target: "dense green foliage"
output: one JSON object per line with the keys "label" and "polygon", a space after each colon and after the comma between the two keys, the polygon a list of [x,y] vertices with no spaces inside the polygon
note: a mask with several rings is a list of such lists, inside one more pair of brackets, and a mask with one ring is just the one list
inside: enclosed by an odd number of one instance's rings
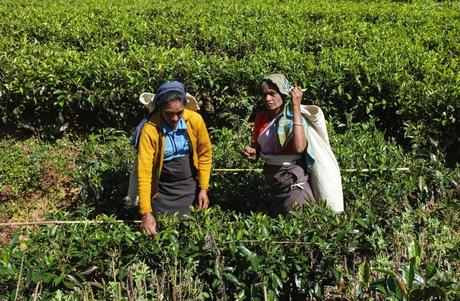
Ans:
{"label": "dense green foliage", "polygon": [[[460,298],[460,170],[458,165],[460,93],[460,2],[404,1],[175,1],[52,0],[43,1],[5,0],[0,3],[0,135],[5,134],[0,141],[0,221],[51,219],[65,220],[96,219],[105,223],[86,225],[60,225],[18,229],[0,227],[0,299],[119,300],[221,299],[225,300],[328,299],[451,300]],[[250,122],[259,108],[260,79],[270,72],[281,72],[305,88],[305,102],[321,105],[328,119],[331,143],[342,170],[345,213],[335,215],[322,203],[310,205],[288,219],[268,217],[260,212],[266,207],[267,191],[261,173],[254,171],[233,173],[212,171],[211,209],[182,218],[170,217],[159,219],[159,234],[149,239],[132,223],[116,223],[115,219],[139,219],[138,212],[123,201],[134,156],[128,136],[144,112],[137,100],[141,92],[152,91],[166,79],[183,80],[200,102],[213,142],[214,168],[258,168],[262,162],[252,165],[242,159],[239,150],[250,143]],[[346,172],[345,169],[377,168],[376,173]],[[400,167],[408,167],[410,171],[396,171]],[[446,152],[451,163],[446,168]]]}
{"label": "dense green foliage", "polygon": [[[439,226],[439,220],[427,213],[407,211],[397,217],[405,228],[392,227],[396,217],[389,219],[390,225],[384,230],[380,225],[367,224],[363,218],[346,215],[336,215],[320,206],[314,206],[288,220],[269,218],[263,215],[244,216],[220,211],[217,207],[184,219],[169,218],[161,220],[162,231],[153,239],[148,239],[133,227],[112,222],[102,226],[86,225],[53,226],[41,228],[32,235],[18,236],[3,250],[0,270],[2,291],[13,294],[17,285],[25,295],[32,294],[38,283],[43,289],[41,297],[50,298],[58,289],[66,295],[73,294],[101,299],[140,296],[154,299],[187,297],[194,300],[209,298],[249,299],[254,298],[273,300],[277,296],[297,296],[321,298],[347,296],[365,297],[378,294],[370,286],[383,286],[383,296],[391,296],[390,288],[386,291],[383,271],[393,271],[395,275],[409,263],[410,248],[422,243],[423,257],[419,254],[416,275],[428,281],[414,284],[413,288],[436,287],[436,296],[448,295],[450,299],[458,297],[458,275],[453,260],[458,259],[459,237],[448,228],[436,230]],[[425,223],[426,230],[420,231],[424,238],[416,238],[412,232],[414,218]],[[371,256],[369,276],[358,270],[358,265]],[[431,250],[424,239],[444,245]],[[393,241],[382,241],[382,235],[389,237]],[[403,283],[409,283],[408,277],[403,275]]]}
{"label": "dense green foliage", "polygon": [[[342,124],[339,133],[330,128],[332,143],[342,168],[379,168],[375,173],[343,172],[343,179],[346,213],[337,215],[331,212],[322,204],[314,205],[288,219],[272,219],[256,211],[263,208],[265,197],[262,175],[258,173],[213,173],[211,195],[213,208],[205,213],[196,212],[186,219],[166,218],[160,220],[160,232],[152,241],[139,233],[137,225],[118,224],[100,212],[114,214],[118,218],[137,218],[136,209],[127,208],[121,201],[126,191],[129,171],[133,156],[128,137],[122,132],[106,129],[83,140],[64,139],[48,144],[31,139],[24,141],[4,140],[1,149],[2,182],[10,186],[36,187],[35,192],[43,186],[49,168],[37,166],[54,166],[58,176],[48,185],[50,194],[57,193],[63,186],[83,192],[77,203],[61,203],[64,210],[48,217],[66,220],[94,218],[110,222],[102,225],[79,225],[49,226],[17,232],[10,243],[3,246],[0,268],[0,294],[13,296],[19,286],[18,296],[30,296],[38,286],[43,298],[77,295],[100,299],[129,297],[133,299],[142,297],[156,299],[179,297],[195,299],[218,298],[239,299],[291,296],[303,298],[360,298],[402,296],[435,296],[451,299],[459,296],[460,205],[458,190],[460,171],[444,168],[441,159],[434,154],[429,159],[406,153],[393,141],[387,141],[372,123]],[[246,141],[237,138],[248,134],[248,127],[237,129],[211,129],[215,158],[214,167],[250,167],[241,158],[237,148]],[[17,203],[17,208],[4,203],[0,210],[24,219],[26,213],[18,211],[28,200],[28,196],[9,189],[11,202]],[[393,171],[398,167],[410,167],[410,172]],[[56,154],[47,165],[47,155]],[[33,159],[37,164],[22,163]],[[62,169],[62,162],[66,162],[67,169]]]}
{"label": "dense green foliage", "polygon": [[141,92],[154,90],[162,81],[175,78],[184,81],[203,104],[205,118],[210,126],[228,125],[230,117],[247,118],[254,110],[262,76],[270,72],[284,72],[292,81],[301,83],[307,89],[306,98],[324,107],[328,114],[344,120],[347,113],[359,121],[375,116],[380,126],[401,139],[406,127],[406,137],[418,139],[422,146],[434,145],[449,149],[455,158],[459,144],[460,72],[460,11],[458,2],[437,3],[428,1],[409,3],[400,2],[302,1],[253,1],[181,1],[173,5],[166,1],[79,1],[77,6],[73,1],[28,1],[6,0],[0,6],[0,115],[4,125],[29,129],[36,133],[54,136],[65,130],[117,127],[127,130],[139,119],[140,109],[137,99]]}

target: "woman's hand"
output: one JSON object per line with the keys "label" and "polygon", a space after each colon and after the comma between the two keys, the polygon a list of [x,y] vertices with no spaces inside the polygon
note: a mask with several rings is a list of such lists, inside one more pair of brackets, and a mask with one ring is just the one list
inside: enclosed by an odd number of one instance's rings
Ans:
{"label": "woman's hand", "polygon": [[303,123],[301,111],[301,107],[300,107],[302,99],[303,93],[302,89],[297,84],[290,93],[292,97],[293,113],[293,143],[294,151],[299,154],[303,153],[308,145],[303,127]]}
{"label": "woman's hand", "polygon": [[148,235],[150,235],[152,236],[156,234],[156,223],[153,214],[150,212],[143,214],[142,219],[142,221],[140,227],[142,232]]}
{"label": "woman's hand", "polygon": [[303,92],[300,86],[297,85],[292,89],[290,93],[292,97],[292,101],[293,107],[300,107],[301,102],[302,100]]}
{"label": "woman's hand", "polygon": [[243,156],[247,159],[251,161],[255,161],[257,158],[257,152],[255,148],[247,146],[241,152]]}
{"label": "woman's hand", "polygon": [[198,195],[198,200],[199,208],[200,210],[208,208],[209,204],[209,199],[207,194],[207,190],[205,189],[201,189]]}

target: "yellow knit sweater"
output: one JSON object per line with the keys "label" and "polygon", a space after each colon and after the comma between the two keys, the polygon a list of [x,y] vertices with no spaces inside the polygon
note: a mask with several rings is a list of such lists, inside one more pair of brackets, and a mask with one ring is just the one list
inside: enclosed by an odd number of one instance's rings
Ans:
{"label": "yellow knit sweater", "polygon": [[[141,214],[152,212],[151,201],[158,195],[158,181],[162,170],[164,155],[165,137],[162,133],[162,122],[160,114],[157,111],[144,126],[141,132],[138,150],[138,173],[139,205]],[[210,173],[212,161],[212,155],[211,144],[205,124],[200,114],[185,108],[183,118],[186,123],[188,137],[192,146],[193,158],[193,163],[198,172],[198,184],[200,189],[208,189],[209,185]]]}

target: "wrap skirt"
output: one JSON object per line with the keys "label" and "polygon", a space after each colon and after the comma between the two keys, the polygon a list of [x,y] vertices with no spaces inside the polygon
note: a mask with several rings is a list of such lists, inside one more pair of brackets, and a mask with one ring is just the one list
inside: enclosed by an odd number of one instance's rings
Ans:
{"label": "wrap skirt", "polygon": [[264,167],[265,180],[268,185],[271,198],[268,204],[268,210],[270,215],[275,216],[279,215],[288,216],[293,207],[297,204],[301,206],[307,202],[315,201],[309,181],[304,163],[299,160],[285,165],[272,165],[266,164]]}

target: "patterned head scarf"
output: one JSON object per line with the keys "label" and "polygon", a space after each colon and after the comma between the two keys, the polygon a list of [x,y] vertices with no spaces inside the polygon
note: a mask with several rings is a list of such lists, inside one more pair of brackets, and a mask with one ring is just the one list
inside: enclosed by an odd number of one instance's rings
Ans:
{"label": "patterned head scarf", "polygon": [[264,81],[268,81],[272,83],[278,88],[279,92],[285,96],[288,96],[290,91],[291,91],[292,87],[290,83],[283,74],[272,74],[265,76],[263,79]]}

